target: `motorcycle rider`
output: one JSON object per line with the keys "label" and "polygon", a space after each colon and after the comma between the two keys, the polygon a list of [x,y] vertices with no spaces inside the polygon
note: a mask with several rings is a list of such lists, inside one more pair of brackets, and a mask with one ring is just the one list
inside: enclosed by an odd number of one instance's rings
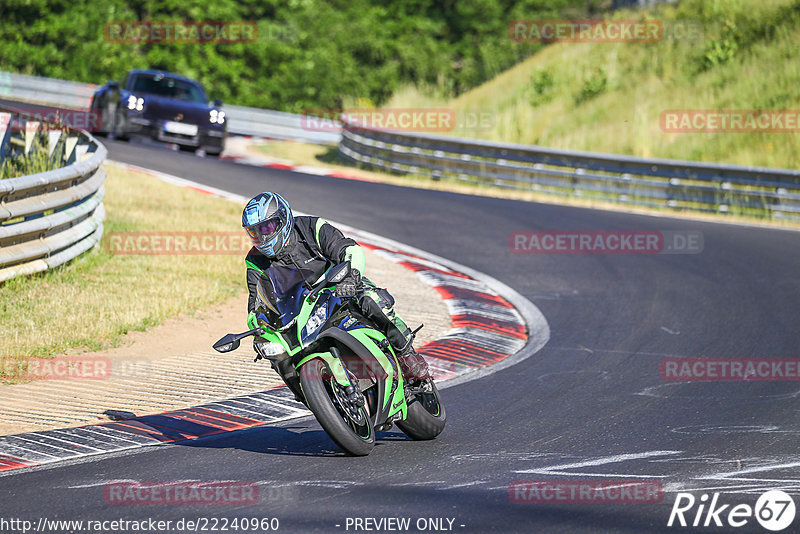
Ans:
{"label": "motorcycle rider", "polygon": [[[385,335],[394,348],[405,377],[424,380],[430,377],[427,365],[422,356],[415,352],[412,345],[413,335],[402,319],[393,311],[394,299],[385,289],[378,288],[364,276],[365,256],[363,249],[352,239],[345,237],[342,232],[322,218],[310,216],[293,216],[288,202],[276,193],[264,192],[253,197],[245,206],[242,216],[242,225],[254,245],[246,256],[248,299],[248,328],[259,328],[259,318],[275,328],[282,326],[280,307],[282,288],[295,287],[301,282],[310,289],[330,267],[349,260],[351,265],[351,274],[336,287],[338,295],[357,297],[361,310]],[[267,314],[255,312],[258,281],[269,292]],[[283,375],[280,362],[276,370]]]}

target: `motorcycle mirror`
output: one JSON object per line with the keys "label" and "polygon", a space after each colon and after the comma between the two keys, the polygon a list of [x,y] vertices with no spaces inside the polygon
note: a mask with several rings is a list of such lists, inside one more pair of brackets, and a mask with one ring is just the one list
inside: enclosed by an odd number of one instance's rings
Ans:
{"label": "motorcycle mirror", "polygon": [[214,349],[221,353],[224,353],[232,351],[236,349],[240,346],[240,342],[238,336],[234,334],[227,334],[216,342],[213,346]]}
{"label": "motorcycle mirror", "polygon": [[334,283],[338,283],[342,281],[350,272],[350,261],[346,261],[331,268],[329,272],[327,277],[329,282]]}
{"label": "motorcycle mirror", "polygon": [[309,301],[316,297],[324,288],[326,284],[331,283],[335,284],[340,282],[350,273],[350,264],[349,260],[332,267],[324,276],[323,284],[322,282],[308,294],[307,298]]}

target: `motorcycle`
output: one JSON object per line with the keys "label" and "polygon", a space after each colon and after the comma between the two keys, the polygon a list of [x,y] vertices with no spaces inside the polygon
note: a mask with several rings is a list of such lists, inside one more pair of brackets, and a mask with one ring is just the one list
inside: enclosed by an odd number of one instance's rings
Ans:
{"label": "motorcycle", "polygon": [[[350,275],[351,264],[347,261],[330,268],[316,285],[308,289],[300,279],[283,290],[275,289],[279,309],[271,304],[263,281],[257,285],[257,313],[266,313],[268,309],[279,312],[282,326],[275,327],[259,319],[259,327],[239,334],[228,334],[213,345],[214,349],[223,353],[235,350],[244,338],[255,336],[256,360],[268,359],[298,400],[306,405],[332,440],[349,455],[367,456],[375,445],[375,433],[388,430],[395,424],[413,440],[431,440],[441,433],[446,423],[446,412],[433,378],[404,377],[393,346],[371,320],[363,314],[355,297],[337,295],[336,286]],[[418,331],[421,326],[411,334],[411,342]]]}

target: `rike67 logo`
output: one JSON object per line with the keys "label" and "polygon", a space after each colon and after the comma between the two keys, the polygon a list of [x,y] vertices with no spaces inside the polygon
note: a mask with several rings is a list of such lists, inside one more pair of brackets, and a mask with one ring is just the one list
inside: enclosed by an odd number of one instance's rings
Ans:
{"label": "rike67 logo", "polygon": [[736,528],[750,524],[753,517],[764,528],[770,531],[782,531],[791,525],[796,514],[795,504],[791,496],[781,490],[770,490],[760,496],[753,507],[747,504],[719,504],[719,493],[714,493],[710,501],[708,494],[703,494],[698,500],[690,493],[678,492],[666,526],[695,527],[721,527],[725,525]]}

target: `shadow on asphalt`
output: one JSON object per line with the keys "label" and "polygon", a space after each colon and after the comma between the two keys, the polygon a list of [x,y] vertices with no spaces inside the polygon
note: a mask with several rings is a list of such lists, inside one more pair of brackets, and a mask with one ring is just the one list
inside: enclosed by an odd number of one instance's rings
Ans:
{"label": "shadow on asphalt", "polygon": [[[318,428],[310,429],[304,426],[269,426],[265,425],[201,438],[176,442],[172,445],[191,447],[227,449],[238,449],[244,451],[276,455],[315,457],[342,457],[347,456],[330,438],[324,431]],[[401,432],[382,432],[377,434],[376,448],[381,447],[383,442],[412,441]]]}

